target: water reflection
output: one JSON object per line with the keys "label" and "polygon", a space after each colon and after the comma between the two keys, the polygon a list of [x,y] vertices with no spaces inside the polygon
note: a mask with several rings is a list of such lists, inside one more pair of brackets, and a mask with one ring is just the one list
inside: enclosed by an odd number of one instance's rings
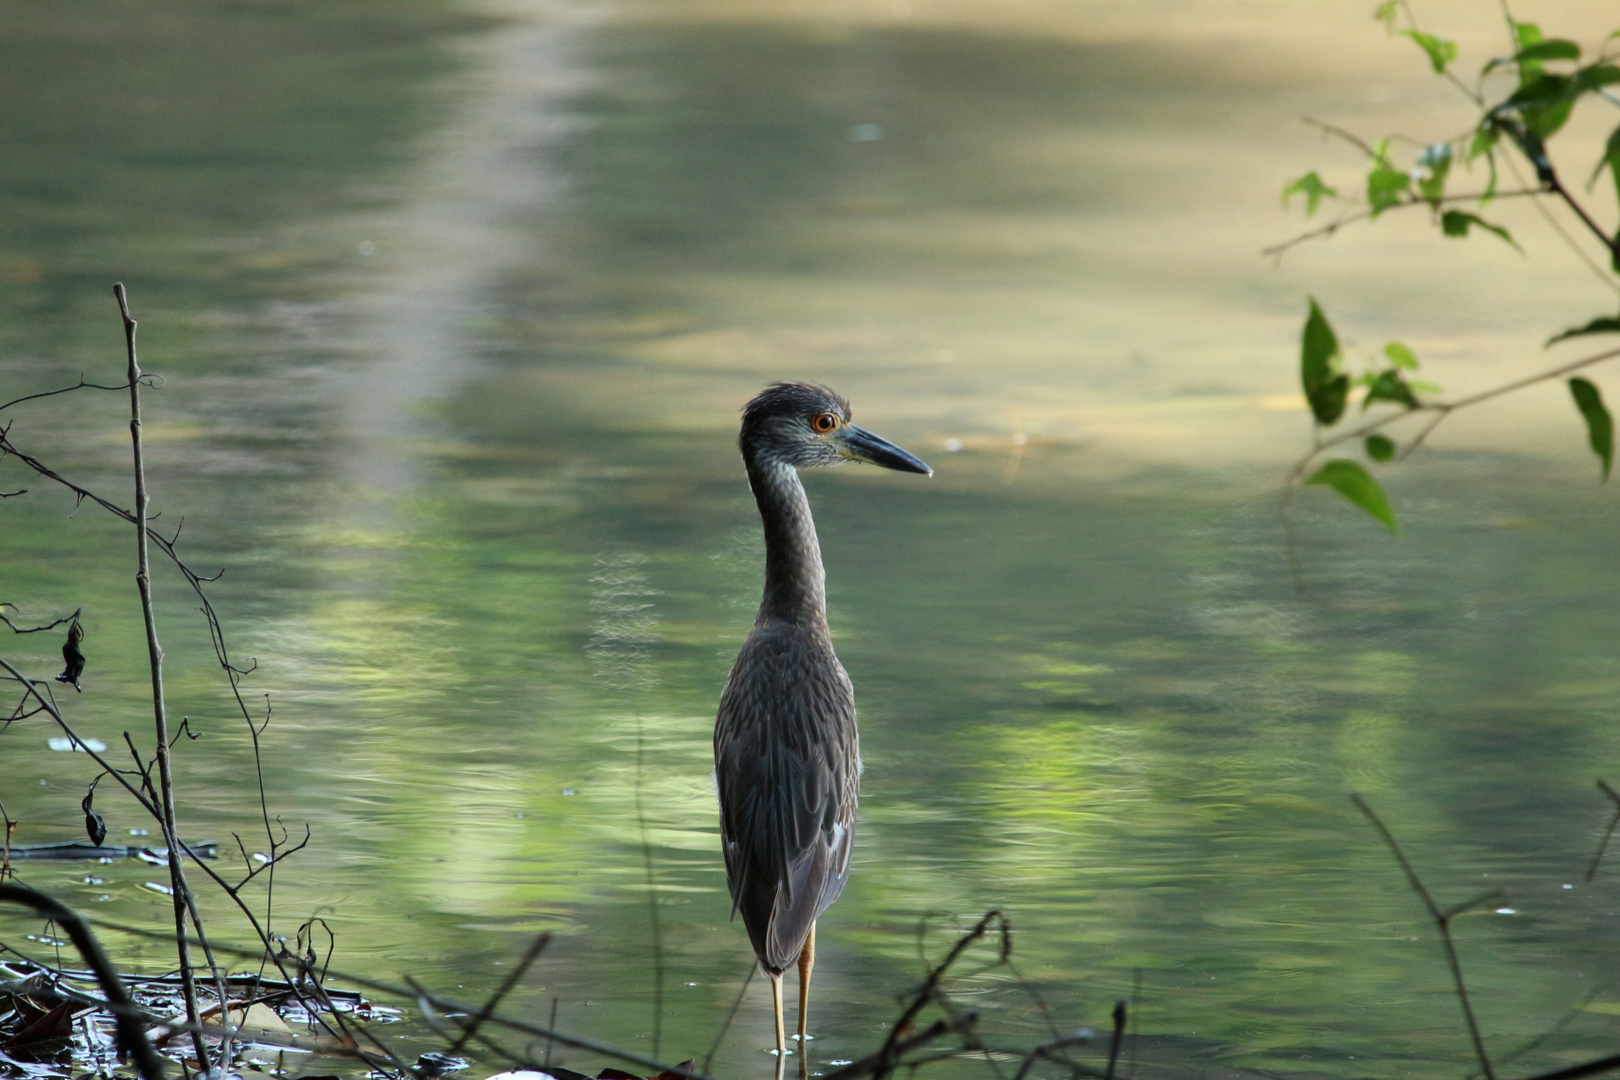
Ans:
{"label": "water reflection", "polygon": [[[514,1005],[634,1047],[652,1038],[645,834],[653,846],[666,967],[665,1051],[704,1052],[752,958],[728,915],[709,776],[713,704],[759,593],[758,525],[734,454],[735,409],[767,378],[809,375],[849,393],[867,422],[931,460],[940,476],[915,491],[852,472],[813,479],[839,651],[860,690],[866,763],[862,841],[848,893],[822,926],[817,1062],[868,1050],[928,951],[993,904],[1014,913],[1021,974],[1063,1025],[1095,1024],[1140,982],[1143,1059],[1158,1066],[1284,1068],[1345,1075],[1462,1061],[1465,1049],[1445,971],[1415,902],[1343,794],[1364,791],[1403,837],[1436,893],[1456,900],[1505,882],[1517,913],[1467,922],[1464,960],[1494,1046],[1507,1049],[1576,1008],[1615,958],[1606,881],[1579,878],[1606,810],[1589,785],[1616,757],[1612,508],[1588,487],[1576,437],[1561,461],[1468,452],[1468,432],[1391,485],[1407,534],[1390,542],[1328,502],[1297,500],[1308,591],[1289,584],[1270,490],[1277,454],[1301,438],[1302,413],[1278,408],[1305,286],[1357,298],[1367,336],[1454,318],[1448,351],[1503,356],[1518,346],[1489,298],[1506,280],[1552,311],[1576,288],[1553,271],[1526,284],[1494,257],[1416,282],[1353,243],[1274,273],[1247,255],[1276,233],[1275,183],[1316,148],[1293,129],[1299,112],[1358,114],[1364,71],[1405,78],[1376,28],[1273,4],[1248,7],[1214,43],[1175,25],[1145,40],[1130,11],[1013,11],[999,28],[968,12],[744,16],[722,4],[602,11],[518,4],[475,18],[425,4],[404,12],[341,4],[202,8],[134,26],[85,8],[7,8],[4,191],[0,374],[25,390],[117,362],[107,276],[128,274],[152,368],[169,374],[149,435],[160,508],[181,517],[196,562],[231,567],[216,592],[238,655],[260,658],[252,691],[272,693],[269,800],[291,827],[310,821],[316,842],[277,878],[281,927],[320,913],[339,930],[339,966],[385,976],[404,970],[475,997],[541,928],[560,937]],[[86,608],[88,683],[73,707],[85,733],[114,746],[141,714],[142,658],[121,530],[43,489],[0,505],[5,597],[34,613]],[[175,711],[207,734],[182,754],[183,823],[213,840],[256,825],[239,786],[251,763],[183,595],[161,593]],[[16,724],[3,734],[4,798],[27,843],[75,834],[84,760],[50,751],[42,729]],[[59,399],[21,417],[12,435],[107,490],[121,491],[118,401]],[[29,880],[118,921],[163,922],[136,866],[30,869]],[[1045,1024],[1025,987],[989,972],[964,986],[999,1039],[1039,1036]],[[756,995],[721,1048],[717,1069],[752,1076],[771,1021]],[[1603,995],[1524,1069],[1570,1060],[1613,1034]],[[52,646],[28,640],[7,654],[54,673]],[[110,803],[113,835],[145,823]],[[605,579],[635,570],[634,601]]]}

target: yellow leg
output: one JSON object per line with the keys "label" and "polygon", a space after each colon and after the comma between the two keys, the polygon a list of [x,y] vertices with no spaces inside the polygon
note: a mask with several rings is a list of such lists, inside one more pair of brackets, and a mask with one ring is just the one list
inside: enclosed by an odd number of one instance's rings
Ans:
{"label": "yellow leg", "polygon": [[804,1046],[806,1039],[809,991],[815,953],[815,925],[813,922],[809,934],[801,953],[799,960],[799,977],[798,1043],[801,1056],[804,1052]]}
{"label": "yellow leg", "polygon": [[784,1032],[781,975],[779,973],[770,975],[775,1021],[775,1030],[777,1061],[777,1067],[779,1073],[786,1054]]}
{"label": "yellow leg", "polygon": [[798,1031],[797,1035],[799,1059],[799,1074],[802,1079],[808,1076],[807,1023],[809,990],[815,954],[815,924],[812,923],[811,929],[799,959],[799,994]]}

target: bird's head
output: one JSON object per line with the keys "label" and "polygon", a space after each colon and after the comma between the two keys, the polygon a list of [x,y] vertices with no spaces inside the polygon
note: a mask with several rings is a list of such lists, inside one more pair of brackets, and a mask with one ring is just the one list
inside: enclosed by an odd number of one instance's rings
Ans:
{"label": "bird's head", "polygon": [[825,386],[794,382],[773,383],[745,405],[739,443],[745,459],[762,464],[787,464],[799,469],[843,464],[849,461],[865,462],[900,471],[932,475],[931,468],[907,451],[850,423],[851,410],[847,401]]}

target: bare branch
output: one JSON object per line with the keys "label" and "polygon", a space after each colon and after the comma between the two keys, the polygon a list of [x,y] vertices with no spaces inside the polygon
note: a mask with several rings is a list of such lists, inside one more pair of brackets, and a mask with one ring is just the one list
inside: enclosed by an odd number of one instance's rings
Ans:
{"label": "bare branch", "polygon": [[543,931],[531,944],[519,962],[510,972],[483,1007],[463,1028],[462,1034],[452,1043],[449,1053],[459,1052],[471,1038],[477,1034],[479,1026],[491,1017],[502,1000],[519,982],[550,942],[551,934]]}
{"label": "bare branch", "polygon": [[1442,912],[1419,877],[1396,839],[1366,801],[1357,793],[1349,796],[1357,808],[1370,822],[1393,854],[1413,891],[1419,896],[1437,927],[1476,1056],[1485,1080],[1495,1080],[1493,1065],[1485,1048],[1480,1030],[1471,1005],[1450,930],[1450,921],[1459,914],[1471,909],[1489,897],[1503,895],[1498,891],[1476,898],[1447,912]]}
{"label": "bare branch", "polygon": [[[91,389],[117,391],[130,389],[128,383],[112,386],[89,383],[81,373],[80,381],[76,384],[48,391],[38,392],[20,397],[0,405],[0,411],[4,410],[27,401],[48,397],[83,389]],[[150,380],[153,376],[143,376]]]}
{"label": "bare branch", "polygon": [[47,624],[27,628],[19,627],[5,614],[3,609],[7,607],[17,607],[9,602],[0,602],[0,622],[4,622],[14,633],[23,634],[35,633],[49,630],[61,625],[74,622],[82,616],[82,607],[71,614],[57,619]]}
{"label": "bare branch", "polygon": [[1616,809],[1607,827],[1585,875],[1585,879],[1588,883],[1594,880],[1604,854],[1617,825],[1620,825],[1620,794],[1604,780],[1599,778],[1596,785],[1615,805]]}

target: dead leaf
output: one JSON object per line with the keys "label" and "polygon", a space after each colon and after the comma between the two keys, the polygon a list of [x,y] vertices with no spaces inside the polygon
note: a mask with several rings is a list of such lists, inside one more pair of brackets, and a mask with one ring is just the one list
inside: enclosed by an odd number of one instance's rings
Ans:
{"label": "dead leaf", "polygon": [[[233,1004],[229,1013],[229,1023],[241,1030],[264,1033],[292,1035],[297,1034],[273,1009],[261,1002],[253,1002],[244,1009],[239,1004]],[[204,1025],[219,1026],[220,1009],[217,1005],[203,1013],[201,1018]]]}

